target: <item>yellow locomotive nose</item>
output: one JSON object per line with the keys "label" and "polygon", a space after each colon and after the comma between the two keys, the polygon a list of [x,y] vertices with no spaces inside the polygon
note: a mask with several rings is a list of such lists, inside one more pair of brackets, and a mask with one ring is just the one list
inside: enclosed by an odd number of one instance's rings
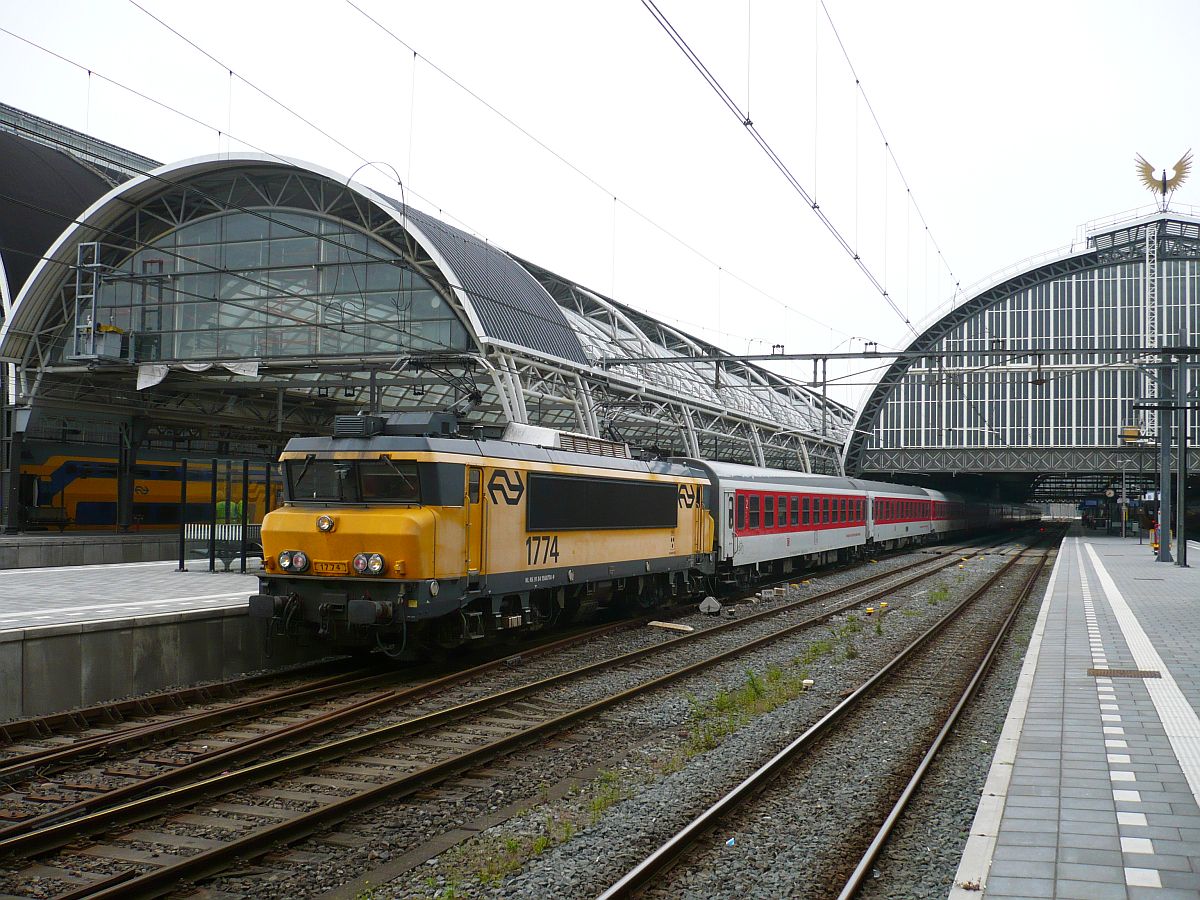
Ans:
{"label": "yellow locomotive nose", "polygon": [[[315,515],[312,509],[282,507],[265,516],[262,531],[264,558],[267,570],[276,573],[332,577],[411,578],[436,578],[439,550],[445,557],[449,549],[437,545],[437,512],[428,508],[339,508]],[[280,564],[280,554],[301,553],[306,557],[307,567],[303,572]]]}

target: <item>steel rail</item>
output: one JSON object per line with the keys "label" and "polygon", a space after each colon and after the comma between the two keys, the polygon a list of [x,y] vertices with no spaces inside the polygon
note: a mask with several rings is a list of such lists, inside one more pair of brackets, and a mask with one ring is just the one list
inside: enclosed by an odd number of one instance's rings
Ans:
{"label": "steel rail", "polygon": [[302,675],[306,669],[330,668],[331,661],[326,659],[290,669],[283,673],[276,672],[239,677],[209,684],[164,691],[131,699],[98,704],[75,710],[13,720],[0,724],[0,748],[24,740],[33,740],[78,732],[93,726],[125,722],[129,716],[150,716],[178,710],[183,705],[215,701],[235,697],[241,692],[254,689],[282,677]]}
{"label": "steel rail", "polygon": [[274,708],[286,707],[289,703],[310,701],[343,689],[351,690],[378,681],[395,678],[395,674],[354,677],[354,671],[277,691],[262,697],[243,699],[217,709],[184,714],[165,721],[134,724],[124,729],[84,737],[68,745],[56,745],[0,759],[0,783],[33,768],[68,762],[75,758],[102,756],[111,751],[143,746],[152,739],[178,737],[208,725],[219,724],[242,715],[264,712]]}
{"label": "steel rail", "polygon": [[[195,724],[205,726],[221,723],[222,717],[235,717],[241,713],[257,713],[288,701],[307,702],[318,698],[314,691],[328,687],[330,693],[364,687],[374,680],[384,682],[395,679],[394,671],[363,677],[358,683],[345,680],[355,673],[351,671],[261,697],[238,702],[213,710],[178,717],[165,722],[135,723],[128,728],[83,738],[67,746],[54,746],[0,759],[0,782],[31,767],[65,762],[88,753],[106,752],[143,744],[150,738],[176,737],[187,732],[180,726]],[[148,716],[165,712],[156,705],[165,702],[210,702],[218,691],[232,698],[236,688],[259,683],[268,683],[280,675],[266,674],[236,679],[212,685],[184,689],[52,716],[27,719],[0,725],[0,737],[7,737],[6,728],[37,732],[44,726],[48,731],[34,736],[47,737],[54,733],[45,722],[70,722],[79,728],[86,728],[92,718],[102,715],[113,715],[118,709],[127,712],[137,710]],[[520,657],[555,651],[574,642],[587,640],[625,627],[634,628],[646,619],[610,623],[493,660],[467,670],[452,674],[462,678],[475,676],[500,665],[510,664]],[[761,589],[790,579],[760,582],[754,589]],[[429,683],[431,687],[440,686],[453,678],[445,677]],[[883,573],[879,577],[915,566],[918,562]],[[945,553],[957,552],[952,546]],[[847,566],[832,570],[843,571]]]}
{"label": "steel rail", "polygon": [[[153,788],[175,785],[241,764],[300,737],[316,737],[336,727],[402,701],[416,699],[448,685],[465,681],[522,658],[532,658],[618,630],[635,627],[647,619],[607,624],[534,647],[520,654],[513,654],[406,689],[390,692],[352,704],[341,709],[252,738],[207,754],[184,765],[60,807],[0,828],[0,853],[19,845],[21,836],[39,834],[50,826],[137,798]],[[814,603],[833,593],[834,589],[699,633],[710,634],[723,628],[744,625],[761,617],[779,614],[797,606]],[[930,563],[927,558],[859,580],[855,585],[863,585]],[[70,748],[55,749],[60,761],[92,749],[73,744]],[[240,706],[213,712],[220,718],[237,718],[227,712]],[[961,548],[948,548],[940,556],[962,552]],[[362,679],[368,683],[374,679],[387,680],[388,674]],[[173,731],[174,722],[161,725],[164,730]],[[142,734],[136,731],[129,739],[138,740]]]}
{"label": "steel rail", "polygon": [[631,896],[659,873],[671,865],[701,836],[781,773],[797,756],[806,751],[854,706],[887,680],[889,676],[977,599],[982,596],[1023,557],[1027,550],[1014,556],[980,586],[902,650],[877,672],[813,725],[659,847],[601,894],[599,900],[614,900]]}
{"label": "steel rail", "polygon": [[870,870],[935,758],[942,748],[962,713],[973,698],[979,686],[989,670],[1000,646],[1009,633],[1018,613],[1044,571],[1050,554],[1048,550],[1042,555],[1014,601],[1008,614],[970,681],[889,813],[838,896],[838,900],[849,900],[857,894]]}
{"label": "steel rail", "polygon": [[[102,891],[87,896],[156,896],[181,879],[195,879],[221,870],[234,858],[253,854],[283,841],[299,838],[392,795],[414,793],[458,771],[464,770],[549,732],[555,731],[621,702],[777,640],[902,587],[927,578],[958,562],[953,558],[907,579],[781,630],[765,635],[509,735],[322,807],[297,818],[260,829],[237,840],[128,881],[110,892]],[[257,783],[331,759],[343,757],[364,748],[392,741],[424,728],[496,706],[560,682],[675,647],[688,639],[710,635],[727,627],[723,625],[525,685],[327,744],[227,773],[2,842],[0,853],[36,853],[62,846],[85,834],[115,825],[141,821],[192,800],[222,794],[249,783]],[[758,614],[726,625],[743,625],[762,616]],[[854,589],[854,585],[825,592],[821,596]],[[881,573],[868,579],[873,582],[892,573]]]}
{"label": "steel rail", "polygon": [[[468,669],[450,673],[426,682],[360,700],[340,708],[207,753],[184,765],[0,828],[0,853],[8,846],[7,842],[40,827],[49,826],[76,815],[89,813],[124,800],[131,800],[155,787],[165,787],[240,763],[304,736],[317,736],[339,726],[396,703],[420,698],[446,686],[465,681],[524,658],[532,658],[630,627],[630,622],[617,622],[595,627],[548,643],[535,646],[520,654],[509,654]],[[217,724],[226,719],[234,719],[262,711],[259,704],[287,706],[292,702],[306,702],[346,690],[361,689],[370,682],[394,680],[398,673],[393,672],[322,687],[311,692],[314,696],[302,696],[308,692],[278,698],[260,698],[235,707],[211,712]],[[81,755],[74,746],[60,750],[67,757]],[[171,737],[176,734],[174,721],[162,725]],[[92,747],[83,747],[83,753],[91,752]],[[131,740],[142,736],[134,733]],[[202,718],[209,713],[197,713]]]}
{"label": "steel rail", "polygon": [[[111,751],[143,746],[153,739],[171,738],[196,732],[205,727],[223,724],[228,720],[313,701],[342,692],[366,689],[375,683],[386,684],[407,673],[394,669],[354,678],[360,669],[299,685],[261,697],[245,699],[216,709],[187,714],[162,722],[145,723],[118,731],[87,737],[66,746],[54,746],[11,757],[0,759],[0,783],[28,768],[72,761],[74,757],[99,756]],[[520,659],[557,651],[574,643],[587,641],[624,628],[637,627],[637,620],[608,623],[568,634],[554,641],[535,645],[518,652],[491,659],[465,670],[457,670],[402,690],[402,699],[412,690],[435,689],[455,681],[472,678]],[[273,676],[255,676],[266,680]]]}

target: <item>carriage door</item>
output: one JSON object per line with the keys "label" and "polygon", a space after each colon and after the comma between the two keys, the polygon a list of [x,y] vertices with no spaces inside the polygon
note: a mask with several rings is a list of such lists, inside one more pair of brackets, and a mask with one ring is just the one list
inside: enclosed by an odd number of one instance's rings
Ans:
{"label": "carriage door", "polygon": [[478,577],[481,567],[483,551],[483,512],[484,506],[481,501],[482,470],[478,467],[467,467],[467,490],[465,510],[466,518],[466,565],[469,579],[474,580]]}
{"label": "carriage door", "polygon": [[722,555],[726,558],[732,558],[736,551],[735,543],[737,539],[734,535],[736,493],[727,490],[724,494],[725,504],[725,515],[723,525],[721,529],[721,539]]}

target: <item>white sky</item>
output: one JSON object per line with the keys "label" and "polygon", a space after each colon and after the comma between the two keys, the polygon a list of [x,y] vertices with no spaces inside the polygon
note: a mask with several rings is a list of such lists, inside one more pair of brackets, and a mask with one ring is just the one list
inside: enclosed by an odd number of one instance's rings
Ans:
{"label": "white sky", "polygon": [[[764,352],[781,342],[790,353],[861,349],[863,339],[900,347],[908,331],[638,0],[355,2],[418,52],[420,60],[346,2],[144,2],[144,6],[222,62],[212,62],[126,0],[0,0],[0,26],[75,62],[76,67],[0,32],[0,100],[163,161],[249,147],[311,161],[350,175],[365,159],[394,165],[412,201],[536,263],[737,352]],[[826,0],[827,7],[947,266],[939,261],[883,147],[818,0],[659,0],[659,7],[733,97],[916,324],[950,298],[956,279],[965,288],[1001,268],[1072,242],[1080,224],[1151,203],[1134,172],[1134,153],[1168,168],[1194,143],[1194,43],[1200,32],[1200,4],[1189,2],[920,2]],[[230,76],[229,67],[353,149],[348,152]],[[566,165],[434,69],[432,62],[572,164]],[[207,123],[198,126],[100,78],[115,80]],[[357,178],[395,194],[397,185],[366,168]],[[1200,199],[1200,177],[1176,196],[1176,206]],[[863,377],[833,395],[856,404]],[[809,377],[809,364],[780,364],[780,371]]]}

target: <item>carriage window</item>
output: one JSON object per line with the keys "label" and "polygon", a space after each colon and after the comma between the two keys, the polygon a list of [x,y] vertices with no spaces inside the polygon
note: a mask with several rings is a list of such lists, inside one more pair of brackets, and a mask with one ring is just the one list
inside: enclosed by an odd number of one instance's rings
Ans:
{"label": "carriage window", "polygon": [[844,522],[848,521],[847,510],[848,501],[843,498],[840,502],[840,514],[841,512],[840,520]]}
{"label": "carriage window", "polygon": [[746,525],[746,498],[743,496],[738,497],[737,510],[737,528],[740,530],[745,529]]}
{"label": "carriage window", "polygon": [[806,525],[810,524],[810,500],[807,496],[802,499],[802,524]]}
{"label": "carriage window", "polygon": [[790,524],[796,527],[799,523],[799,498],[795,496],[792,496],[790,502]]}
{"label": "carriage window", "polygon": [[822,504],[822,523],[830,523],[830,502],[829,498],[823,498],[821,502]]}
{"label": "carriage window", "polygon": [[760,517],[760,498],[756,495],[749,497],[749,529],[759,529]]}
{"label": "carriage window", "polygon": [[772,528],[775,524],[775,496],[766,496],[764,500],[763,528]]}
{"label": "carriage window", "polygon": [[787,499],[785,496],[778,496],[778,526],[782,528],[787,526],[787,516],[788,512]]}

